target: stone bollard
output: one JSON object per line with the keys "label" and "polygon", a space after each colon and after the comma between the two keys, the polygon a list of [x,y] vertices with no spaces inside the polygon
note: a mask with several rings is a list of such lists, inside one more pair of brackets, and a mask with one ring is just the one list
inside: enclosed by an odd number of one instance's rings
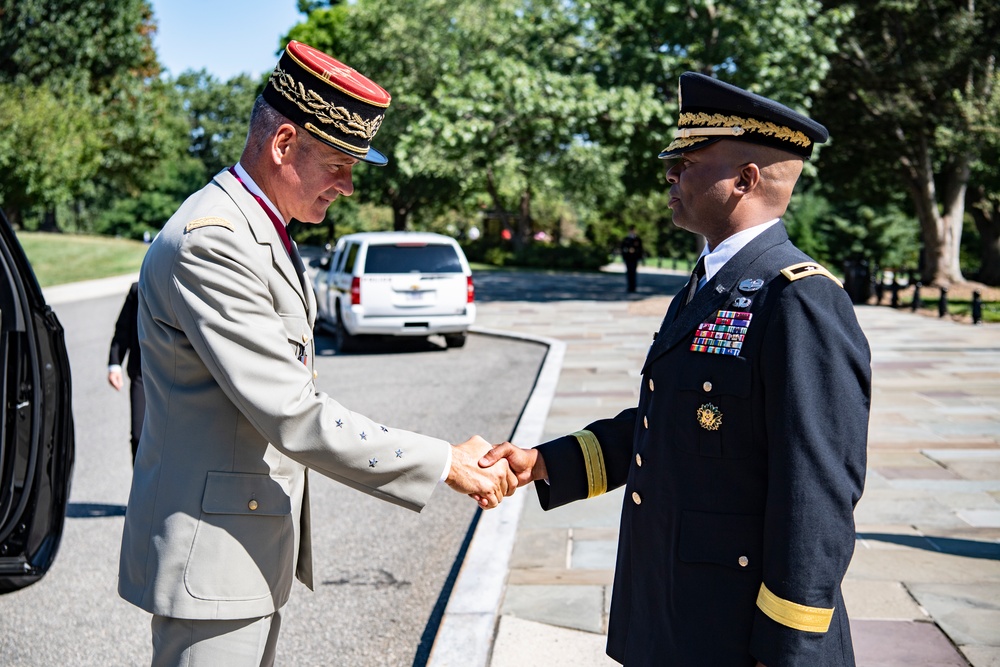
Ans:
{"label": "stone bollard", "polygon": [[938,313],[941,318],[945,317],[948,312],[948,301],[947,297],[948,289],[945,287],[940,287],[940,295],[938,305]]}
{"label": "stone bollard", "polygon": [[982,305],[981,292],[977,290],[973,292],[972,306],[971,307],[973,324],[979,324],[982,319]]}
{"label": "stone bollard", "polygon": [[911,305],[911,309],[914,313],[923,307],[921,296],[921,282],[918,281],[914,283],[914,290],[913,299]]}

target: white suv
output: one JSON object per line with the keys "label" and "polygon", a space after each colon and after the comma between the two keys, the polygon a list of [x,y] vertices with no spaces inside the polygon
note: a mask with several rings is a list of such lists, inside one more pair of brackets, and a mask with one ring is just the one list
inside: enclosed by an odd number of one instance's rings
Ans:
{"label": "white suv", "polygon": [[462,249],[454,239],[439,234],[411,232],[371,232],[346,235],[339,239],[331,255],[322,260],[314,284],[317,297],[319,324],[336,334],[338,349],[343,351],[353,346],[358,335],[425,336],[441,333],[448,347],[463,347],[467,330],[475,320],[474,286],[470,268]]}

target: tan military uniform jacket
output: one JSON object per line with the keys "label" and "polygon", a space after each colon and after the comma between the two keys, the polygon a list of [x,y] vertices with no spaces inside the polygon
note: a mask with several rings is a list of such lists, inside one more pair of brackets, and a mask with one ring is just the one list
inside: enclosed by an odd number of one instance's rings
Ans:
{"label": "tan military uniform jacket", "polygon": [[304,287],[274,228],[260,206],[231,174],[224,171],[182,205],[151,245],[140,273],[139,325],[147,410],[125,522],[120,559],[119,594],[150,613],[180,618],[221,619],[260,617],[278,610],[288,599],[293,573],[312,587],[306,468],[369,494],[416,511],[422,508],[437,485],[448,456],[447,442],[379,424],[350,410],[315,388],[313,371],[315,296]]}

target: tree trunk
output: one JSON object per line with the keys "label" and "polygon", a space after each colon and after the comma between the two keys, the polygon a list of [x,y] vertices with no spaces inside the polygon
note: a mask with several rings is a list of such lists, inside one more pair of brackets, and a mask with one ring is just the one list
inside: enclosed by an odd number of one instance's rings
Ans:
{"label": "tree trunk", "polygon": [[518,220],[516,233],[514,234],[513,241],[515,252],[519,252],[527,245],[531,238],[532,229],[531,206],[530,208],[531,196],[530,189],[527,189],[522,193],[520,202]]}
{"label": "tree trunk", "polygon": [[916,143],[914,155],[901,158],[907,182],[920,224],[924,243],[924,263],[922,277],[923,284],[933,284],[946,287],[956,282],[964,282],[960,266],[959,257],[965,194],[969,176],[969,159],[967,155],[958,156],[950,169],[943,174],[944,180],[942,209],[939,205],[931,158],[925,137],[921,137]]}
{"label": "tree trunk", "polygon": [[20,208],[15,206],[13,207],[6,207],[4,212],[5,212],[7,219],[13,229],[18,230],[22,229],[22,217]]}
{"label": "tree trunk", "polygon": [[981,255],[981,263],[978,280],[983,283],[995,286],[1000,286],[1000,200],[988,197],[984,186],[981,185],[968,192],[967,207],[972,216],[980,236],[982,246]]}
{"label": "tree trunk", "polygon": [[393,231],[407,231],[409,214],[411,213],[411,207],[404,202],[396,198],[392,198],[393,224]]}

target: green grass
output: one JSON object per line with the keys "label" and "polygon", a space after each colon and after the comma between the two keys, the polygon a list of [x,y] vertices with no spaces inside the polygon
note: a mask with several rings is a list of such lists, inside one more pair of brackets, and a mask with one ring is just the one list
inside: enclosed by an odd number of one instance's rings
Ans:
{"label": "green grass", "polygon": [[148,247],[143,242],[108,237],[30,232],[20,231],[17,236],[27,256],[42,287],[132,273],[137,272]]}

